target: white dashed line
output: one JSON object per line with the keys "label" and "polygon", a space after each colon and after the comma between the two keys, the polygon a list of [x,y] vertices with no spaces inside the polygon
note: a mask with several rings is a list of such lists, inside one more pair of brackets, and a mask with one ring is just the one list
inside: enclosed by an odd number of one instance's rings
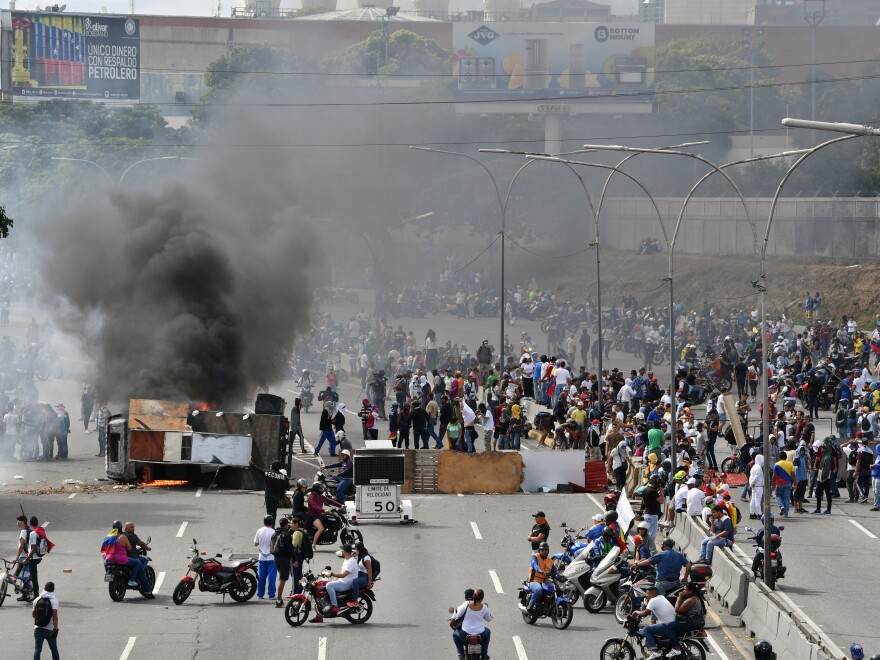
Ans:
{"label": "white dashed line", "polygon": [[464,495],[462,493],[458,493],[457,496],[459,497],[463,497]]}
{"label": "white dashed line", "polygon": [[318,660],[326,660],[327,654],[327,637],[321,637],[318,641]]}
{"label": "white dashed line", "polygon": [[160,572],[157,576],[156,581],[153,588],[153,594],[156,595],[159,591],[167,572]]}
{"label": "white dashed line", "polygon": [[199,488],[198,488],[195,494],[195,497],[201,497],[203,490],[203,488],[201,487]]}
{"label": "white dashed line", "polygon": [[850,519],[849,522],[858,529],[865,533],[869,538],[876,539],[879,537],[873,533],[855,520]]}
{"label": "white dashed line", "polygon": [[526,653],[521,640],[519,636],[513,636],[512,640],[516,650],[518,659],[521,660],[528,660]]}
{"label": "white dashed line", "polygon": [[482,540],[483,538],[478,527],[476,522],[471,521],[470,524],[476,539],[478,540]]}
{"label": "white dashed line", "polygon": [[707,634],[707,639],[710,645],[722,660],[729,660],[729,656],[727,656],[722,648],[715,640],[711,635]]}
{"label": "white dashed line", "polygon": [[73,493],[68,496],[68,499],[74,499],[77,493]]}
{"label": "white dashed line", "polygon": [[601,503],[591,494],[587,494],[587,496],[601,511],[605,511],[605,506]]}
{"label": "white dashed line", "polygon": [[502,586],[495,570],[490,569],[488,572],[495,588],[498,594],[504,594]]}
{"label": "white dashed line", "polygon": [[185,520],[181,525],[176,535],[176,538],[182,538],[187,526],[187,522]]}
{"label": "white dashed line", "polygon": [[134,646],[136,641],[136,637],[129,637],[126,645],[119,660],[127,660]]}

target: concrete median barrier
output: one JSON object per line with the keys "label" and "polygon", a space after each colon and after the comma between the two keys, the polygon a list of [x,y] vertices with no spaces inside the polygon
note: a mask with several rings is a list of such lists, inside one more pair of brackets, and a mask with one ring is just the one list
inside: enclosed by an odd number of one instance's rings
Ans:
{"label": "concrete median barrier", "polygon": [[453,451],[440,451],[438,455],[438,467],[437,488],[440,493],[515,493],[520,492],[524,474],[524,466],[522,456],[517,452],[506,451],[470,454]]}
{"label": "concrete median barrier", "polygon": [[730,549],[722,548],[714,551],[712,564],[713,576],[709,584],[709,590],[721,603],[725,609],[733,616],[740,616],[746,607],[748,584],[747,572],[736,562]]}

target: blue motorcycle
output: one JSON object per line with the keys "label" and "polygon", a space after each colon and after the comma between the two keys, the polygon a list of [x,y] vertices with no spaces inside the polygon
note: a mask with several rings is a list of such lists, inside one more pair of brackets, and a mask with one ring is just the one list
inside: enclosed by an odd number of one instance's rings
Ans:
{"label": "blue motorcycle", "polygon": [[561,580],[548,580],[542,584],[542,594],[534,609],[530,611],[527,610],[531,595],[527,581],[523,581],[518,594],[522,612],[523,620],[530,625],[534,624],[538,618],[550,617],[555,628],[563,630],[569,626],[573,617],[573,609],[571,601],[567,598],[561,595]]}
{"label": "blue motorcycle", "polygon": [[591,541],[585,538],[586,528],[579,531],[565,527],[565,523],[563,523],[564,533],[561,543],[563,551],[552,555],[553,564],[557,571],[563,572],[579,553],[589,545]]}

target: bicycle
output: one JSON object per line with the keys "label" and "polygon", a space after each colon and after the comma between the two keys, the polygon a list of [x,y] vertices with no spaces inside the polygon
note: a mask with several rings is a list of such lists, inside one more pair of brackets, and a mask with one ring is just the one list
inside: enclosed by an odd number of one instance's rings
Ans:
{"label": "bicycle", "polygon": [[[0,605],[1,607],[9,593],[10,584],[13,588],[15,593],[23,595],[32,600],[34,596],[31,582],[29,572],[24,576],[21,574],[27,570],[18,560],[10,561],[0,557],[0,561],[4,564],[5,569],[0,575]],[[10,571],[15,571],[11,574],[10,575]]]}

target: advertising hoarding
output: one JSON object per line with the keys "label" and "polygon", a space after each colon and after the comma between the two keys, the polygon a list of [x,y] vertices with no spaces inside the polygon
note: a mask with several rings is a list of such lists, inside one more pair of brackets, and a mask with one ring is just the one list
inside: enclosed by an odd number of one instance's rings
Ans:
{"label": "advertising hoarding", "polygon": [[654,67],[654,25],[642,23],[494,23],[455,23],[453,29],[453,87],[455,100],[489,100],[494,101],[523,100],[555,102],[577,99],[626,101],[649,103],[653,101]]}
{"label": "advertising hoarding", "polygon": [[14,96],[34,98],[66,98],[131,101],[140,99],[140,37],[138,20],[123,17],[30,12],[12,12],[11,84]]}

